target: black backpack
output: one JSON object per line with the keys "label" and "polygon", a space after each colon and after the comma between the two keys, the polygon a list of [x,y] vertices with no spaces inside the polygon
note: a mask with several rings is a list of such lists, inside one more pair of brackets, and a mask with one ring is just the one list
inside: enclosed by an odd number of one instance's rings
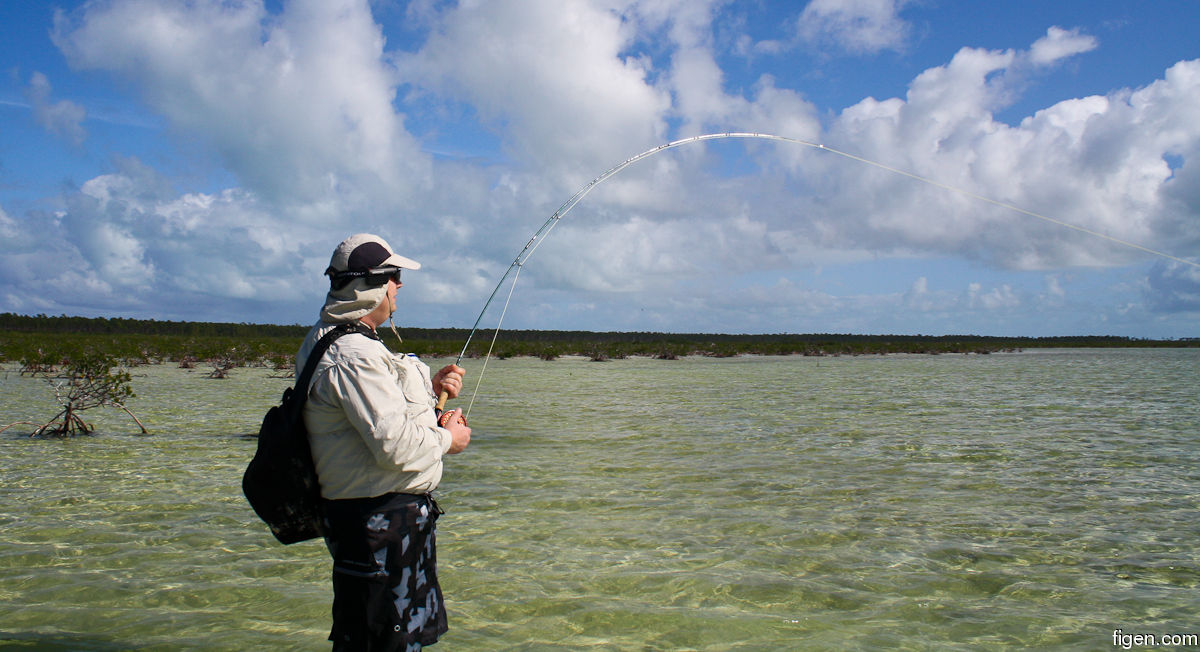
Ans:
{"label": "black backpack", "polygon": [[359,332],[372,337],[376,335],[356,322],[340,325],[323,336],[314,347],[294,387],[289,387],[283,392],[281,404],[268,409],[260,428],[257,449],[243,476],[242,487],[247,500],[261,519],[266,522],[275,538],[286,545],[323,536],[324,530],[320,490],[302,414],[312,376],[318,363],[331,344],[342,335]]}

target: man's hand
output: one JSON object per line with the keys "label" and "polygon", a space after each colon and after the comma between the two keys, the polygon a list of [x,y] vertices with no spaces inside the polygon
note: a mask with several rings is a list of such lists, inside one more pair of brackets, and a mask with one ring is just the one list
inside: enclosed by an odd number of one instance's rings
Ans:
{"label": "man's hand", "polygon": [[435,395],[440,395],[444,390],[450,399],[458,396],[462,388],[462,384],[465,372],[465,369],[454,364],[451,364],[444,367],[436,373],[432,379],[432,386]]}
{"label": "man's hand", "polygon": [[455,454],[460,453],[466,449],[469,443],[471,434],[471,429],[466,425],[466,421],[462,414],[461,408],[444,412],[441,420],[444,424],[443,427],[451,433],[452,438],[452,442],[446,454]]}

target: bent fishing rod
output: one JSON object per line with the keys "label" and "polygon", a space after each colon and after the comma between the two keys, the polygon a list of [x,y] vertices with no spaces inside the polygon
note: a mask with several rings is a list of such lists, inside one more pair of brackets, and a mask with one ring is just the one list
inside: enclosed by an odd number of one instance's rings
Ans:
{"label": "bent fishing rod", "polygon": [[[497,338],[517,281],[524,265],[562,218],[598,185],[634,163],[672,148],[703,141],[734,138],[767,140],[799,145],[827,152],[1002,208],[1180,263],[1200,268],[1200,264],[1096,231],[1057,219],[910,172],[810,141],[769,134],[750,132],[727,132],[695,136],[668,142],[631,157],[611,168],[582,187],[556,210],[535,232],[497,282],[474,323],[455,362],[460,364],[482,320],[506,280],[512,275],[512,282],[488,349],[466,412],[469,417],[481,380]],[[443,410],[449,394],[442,390],[436,409]]]}

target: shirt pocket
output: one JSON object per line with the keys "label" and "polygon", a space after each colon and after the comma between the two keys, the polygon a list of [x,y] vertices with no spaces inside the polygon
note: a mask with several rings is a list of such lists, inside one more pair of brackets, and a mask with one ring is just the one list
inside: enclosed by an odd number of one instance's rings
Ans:
{"label": "shirt pocket", "polygon": [[399,385],[408,403],[408,410],[410,414],[414,414],[426,411],[433,405],[431,382],[426,371],[424,374],[422,368],[423,364],[403,356],[398,355],[394,357]]}

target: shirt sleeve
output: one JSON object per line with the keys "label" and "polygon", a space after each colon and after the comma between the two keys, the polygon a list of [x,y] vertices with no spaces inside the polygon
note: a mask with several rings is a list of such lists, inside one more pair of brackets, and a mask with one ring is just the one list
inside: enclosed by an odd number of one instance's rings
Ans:
{"label": "shirt sleeve", "polygon": [[419,425],[409,401],[398,383],[396,372],[386,359],[356,358],[343,360],[329,369],[328,386],[339,398],[346,418],[359,434],[379,466],[396,467],[405,472],[421,472],[436,464],[450,447],[450,433],[440,427]]}

